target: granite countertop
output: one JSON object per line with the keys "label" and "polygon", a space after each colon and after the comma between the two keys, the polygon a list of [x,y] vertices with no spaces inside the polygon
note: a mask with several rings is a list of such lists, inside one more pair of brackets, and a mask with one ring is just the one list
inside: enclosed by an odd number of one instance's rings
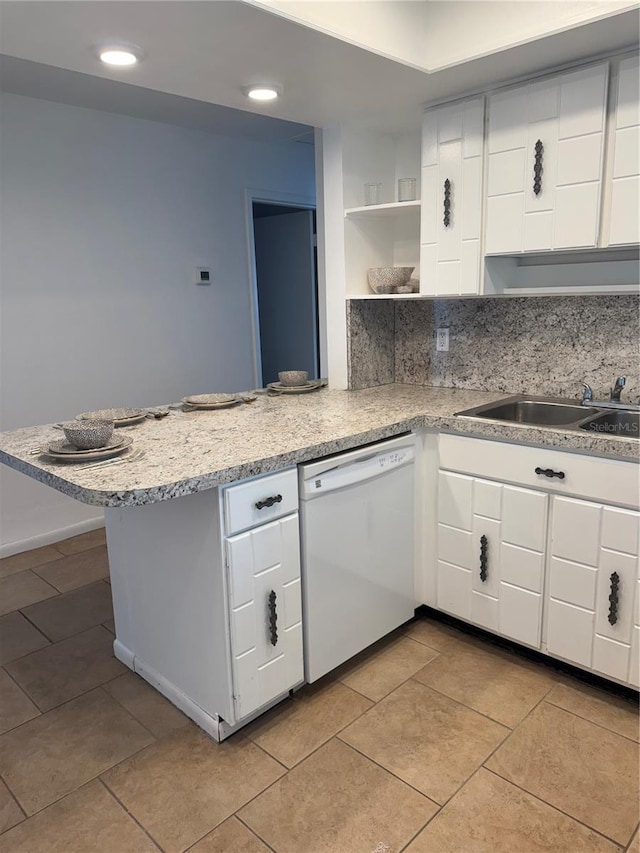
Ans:
{"label": "granite countertop", "polygon": [[142,448],[146,454],[136,461],[83,470],[72,463],[57,463],[32,452],[62,435],[53,425],[24,428],[0,434],[0,462],[87,504],[102,506],[131,506],[153,503],[311,460],[414,429],[427,428],[638,461],[640,446],[638,440],[568,429],[493,423],[454,417],[454,413],[497,400],[511,395],[478,391],[396,384],[355,391],[322,390],[302,395],[260,396],[256,401],[221,410],[185,412],[174,410],[163,420],[147,419],[135,426],[120,428],[133,438],[132,449]]}

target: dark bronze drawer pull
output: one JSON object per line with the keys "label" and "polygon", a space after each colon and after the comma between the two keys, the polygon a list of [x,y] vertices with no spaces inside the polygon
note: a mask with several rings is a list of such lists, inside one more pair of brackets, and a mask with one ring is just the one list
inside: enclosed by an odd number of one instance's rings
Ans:
{"label": "dark bronze drawer pull", "polygon": [[482,535],[480,539],[481,546],[480,549],[480,578],[483,583],[486,582],[488,570],[488,540],[486,535]]}
{"label": "dark bronze drawer pull", "polygon": [[619,598],[618,594],[619,590],[619,576],[617,572],[613,572],[610,577],[610,591],[609,600],[610,604],[608,618],[609,623],[613,626],[618,620],[618,612]]}
{"label": "dark bronze drawer pull", "polygon": [[275,591],[271,590],[268,600],[269,623],[270,639],[271,644],[275,647],[278,641],[277,626],[276,595]]}
{"label": "dark bronze drawer pull", "polygon": [[544,475],[545,477],[552,478],[556,477],[562,481],[565,477],[565,473],[561,471],[555,471],[549,468],[545,469],[539,467],[535,467],[535,474],[540,475]]}
{"label": "dark bronze drawer pull", "polygon": [[258,510],[271,507],[276,503],[280,503],[283,499],[281,494],[277,494],[277,495],[269,497],[263,500],[257,501],[255,504],[255,508]]}

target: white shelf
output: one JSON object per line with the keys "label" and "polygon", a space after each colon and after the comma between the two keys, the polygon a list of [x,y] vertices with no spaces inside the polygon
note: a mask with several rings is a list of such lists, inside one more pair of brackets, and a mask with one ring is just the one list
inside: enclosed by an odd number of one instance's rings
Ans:
{"label": "white shelf", "polygon": [[397,293],[383,294],[377,294],[372,292],[367,294],[347,294],[346,298],[349,300],[364,300],[362,299],[370,300],[391,299],[395,300],[425,298],[425,295],[419,292],[415,293],[401,294]]}
{"label": "white shelf", "polygon": [[399,213],[410,213],[412,214],[420,212],[420,200],[415,200],[404,202],[395,202],[383,204],[364,206],[346,209],[344,214],[346,218],[350,217],[371,218],[377,218],[397,215]]}

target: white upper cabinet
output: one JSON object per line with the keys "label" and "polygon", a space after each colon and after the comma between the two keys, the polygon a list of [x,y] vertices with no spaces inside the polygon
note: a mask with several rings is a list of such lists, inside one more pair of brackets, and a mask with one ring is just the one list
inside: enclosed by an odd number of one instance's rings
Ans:
{"label": "white upper cabinet", "polygon": [[515,254],[596,247],[598,242],[609,63],[602,63],[499,92],[489,98],[487,152],[487,191],[485,237],[485,255]]}
{"label": "white upper cabinet", "polygon": [[466,101],[436,108],[426,112],[423,122],[421,239],[421,292],[430,295],[463,295],[480,293],[481,275],[481,237],[484,113],[485,97],[477,97]]}
{"label": "white upper cabinet", "polygon": [[640,242],[640,77],[639,57],[635,56],[621,61],[619,65],[617,83],[615,94],[615,107],[612,115],[613,131],[613,162],[611,172],[611,194],[609,220],[603,236],[608,246],[623,246]]}

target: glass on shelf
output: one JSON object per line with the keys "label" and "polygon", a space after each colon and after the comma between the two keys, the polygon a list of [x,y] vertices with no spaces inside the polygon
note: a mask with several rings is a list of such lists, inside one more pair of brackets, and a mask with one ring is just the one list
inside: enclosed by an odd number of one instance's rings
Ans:
{"label": "glass on shelf", "polygon": [[365,193],[365,206],[380,204],[382,191],[382,183],[365,183],[364,187]]}
{"label": "glass on shelf", "polygon": [[398,186],[398,202],[416,201],[416,178],[403,178],[398,180],[397,184]]}

